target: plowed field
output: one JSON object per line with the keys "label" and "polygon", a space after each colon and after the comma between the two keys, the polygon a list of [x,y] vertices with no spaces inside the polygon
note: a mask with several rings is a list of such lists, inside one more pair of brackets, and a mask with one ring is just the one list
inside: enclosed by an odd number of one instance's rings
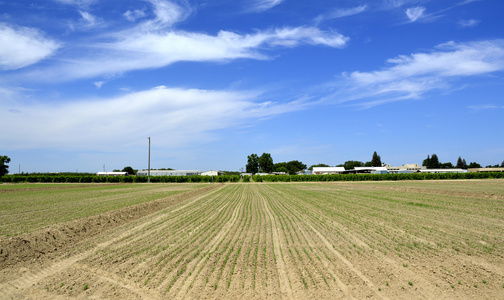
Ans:
{"label": "plowed field", "polygon": [[[65,299],[69,298],[116,299],[265,299],[498,299],[504,299],[504,180],[477,180],[472,181],[306,183],[254,183],[210,185],[153,200],[164,204],[91,235],[82,235],[47,253],[38,253],[30,259],[9,260],[9,242],[14,243],[12,237],[2,237],[2,253],[4,260],[0,274],[0,299]],[[48,231],[54,232],[66,224],[84,220],[79,219],[50,226],[18,237],[30,241]],[[146,202],[106,213],[110,215],[126,209],[142,212]],[[149,185],[154,190],[171,185]],[[146,194],[146,185],[137,185]],[[0,197],[9,198],[7,191]]]}

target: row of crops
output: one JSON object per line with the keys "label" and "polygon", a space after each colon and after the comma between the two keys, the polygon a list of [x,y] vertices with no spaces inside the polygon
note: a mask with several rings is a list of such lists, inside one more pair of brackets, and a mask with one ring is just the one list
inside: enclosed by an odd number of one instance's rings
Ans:
{"label": "row of crops", "polygon": [[[312,181],[316,182],[325,181],[386,181],[409,180],[429,180],[452,179],[477,179],[504,178],[504,172],[490,172],[480,173],[473,172],[469,173],[422,173],[400,174],[341,174],[319,175],[254,175],[251,179],[248,175],[241,179],[239,175],[203,176],[150,176],[150,182],[155,183],[183,183],[187,182],[196,183],[223,182],[237,182],[241,181],[246,182],[252,181],[259,182],[305,182]],[[70,175],[48,174],[16,174],[0,177],[0,182],[17,183],[120,183],[143,183],[148,182],[147,176],[110,176],[82,175],[74,174]]]}

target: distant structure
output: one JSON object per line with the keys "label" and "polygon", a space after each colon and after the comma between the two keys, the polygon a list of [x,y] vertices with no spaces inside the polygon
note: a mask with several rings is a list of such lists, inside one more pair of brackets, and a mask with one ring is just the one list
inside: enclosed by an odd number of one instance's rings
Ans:
{"label": "distant structure", "polygon": [[451,168],[453,169],[423,169],[418,172],[422,173],[467,173],[468,171],[464,169],[456,169]]}
{"label": "distant structure", "polygon": [[384,166],[388,171],[390,173],[409,173],[420,172],[418,171],[427,169],[425,166],[421,166],[415,163],[413,164],[405,164],[401,166],[394,167],[389,164],[385,164]]}
{"label": "distant structure", "polygon": [[313,167],[312,174],[315,175],[337,174],[341,174],[341,173],[345,172],[345,168],[343,167]]}
{"label": "distant structure", "polygon": [[225,172],[213,170],[211,170],[203,172],[199,175],[204,176],[216,176],[225,175]]}
{"label": "distant structure", "polygon": [[[200,175],[202,171],[198,170],[150,170],[150,175],[153,176],[189,176]],[[145,176],[149,175],[147,170],[137,171],[137,176]]]}
{"label": "distant structure", "polygon": [[98,176],[128,176],[128,172],[99,172],[95,174]]}
{"label": "distant structure", "polygon": [[504,168],[470,168],[466,171],[471,172],[504,172]]}

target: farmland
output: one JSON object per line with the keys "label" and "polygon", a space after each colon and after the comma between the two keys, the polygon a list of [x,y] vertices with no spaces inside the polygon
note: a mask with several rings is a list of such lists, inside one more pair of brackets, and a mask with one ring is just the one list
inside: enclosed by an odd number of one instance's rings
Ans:
{"label": "farmland", "polygon": [[[366,298],[389,299],[450,299],[465,298],[496,299],[504,296],[504,180],[494,180],[370,182],[283,183],[175,184],[88,186],[78,185],[73,187],[56,185],[35,189],[30,186],[22,189],[6,188],[0,195],[2,234],[2,253],[4,260],[0,274],[0,289],[10,298],[97,298],[120,299],[232,299],[241,298],[327,299]],[[140,212],[147,203],[161,203],[154,208],[90,235],[84,234],[46,255],[38,254],[18,256],[18,261],[9,260],[9,240],[24,239],[29,241],[60,229],[62,225],[136,208]],[[63,220],[39,213],[33,222],[33,211],[48,209],[54,215],[54,206],[66,216]],[[36,209],[30,209],[30,199],[39,199]],[[87,222],[88,233],[98,222]],[[67,198],[76,199],[65,205]],[[15,211],[19,218],[11,218]],[[82,211],[92,211],[83,216]]]}

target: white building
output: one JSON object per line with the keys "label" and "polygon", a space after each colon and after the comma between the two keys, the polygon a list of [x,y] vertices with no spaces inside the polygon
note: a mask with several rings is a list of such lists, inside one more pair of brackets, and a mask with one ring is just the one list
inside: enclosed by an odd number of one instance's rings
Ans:
{"label": "white building", "polygon": [[419,171],[422,173],[467,173],[467,170],[461,169],[424,169]]}
{"label": "white building", "polygon": [[214,176],[225,175],[225,172],[213,170],[211,170],[203,172],[199,175],[204,176]]}
{"label": "white building", "polygon": [[128,174],[128,172],[99,172],[95,174],[98,176],[127,176]]}
{"label": "white building", "polygon": [[387,174],[388,172],[387,168],[385,167],[355,167],[354,170],[358,173],[365,173],[367,172],[373,174]]}
{"label": "white building", "polygon": [[[189,176],[198,175],[202,174],[200,170],[150,170],[150,175],[153,176]],[[145,176],[149,175],[147,170],[137,171],[137,176]]]}
{"label": "white building", "polygon": [[384,167],[386,167],[389,173],[403,173],[407,171],[416,172],[417,172],[421,170],[425,170],[426,168],[425,166],[421,166],[415,163],[413,164],[405,164],[401,166],[398,166],[394,167],[389,164],[385,164]]}
{"label": "white building", "polygon": [[335,174],[340,174],[345,171],[345,168],[343,167],[313,167],[312,175],[316,175]]}

